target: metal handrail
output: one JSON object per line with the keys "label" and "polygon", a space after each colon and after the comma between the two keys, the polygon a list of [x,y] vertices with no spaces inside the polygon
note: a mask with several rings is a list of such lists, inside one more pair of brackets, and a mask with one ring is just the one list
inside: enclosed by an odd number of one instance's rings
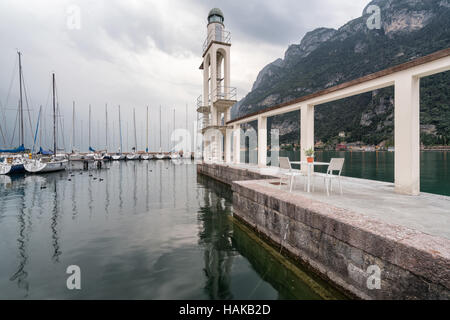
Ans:
{"label": "metal handrail", "polygon": [[213,30],[213,31],[209,33],[205,40],[203,44],[203,48],[202,52],[204,53],[207,48],[212,41],[216,41],[228,44],[232,43],[231,42],[231,32],[224,30],[219,31]]}
{"label": "metal handrail", "polygon": [[203,101],[203,97],[201,94],[197,99],[197,108],[202,107],[209,106],[210,104],[210,99],[207,100],[209,101],[205,104]]}
{"label": "metal handrail", "polygon": [[221,86],[217,88],[212,92],[213,101],[222,100],[236,100],[237,92],[237,88],[235,87],[229,87]]}

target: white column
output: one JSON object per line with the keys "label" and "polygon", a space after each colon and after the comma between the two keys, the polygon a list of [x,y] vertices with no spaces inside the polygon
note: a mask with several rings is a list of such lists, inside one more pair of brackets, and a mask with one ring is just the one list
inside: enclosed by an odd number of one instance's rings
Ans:
{"label": "white column", "polygon": [[213,105],[216,99],[215,97],[217,94],[217,52],[216,52],[214,44],[211,47],[211,81],[211,113],[212,117],[210,125],[215,126],[219,125],[218,124],[217,117],[217,112]]}
{"label": "white column", "polygon": [[395,191],[402,194],[417,195],[420,193],[420,79],[407,74],[400,74],[395,81],[395,178]]}
{"label": "white column", "polygon": [[258,167],[263,168],[267,166],[267,118],[265,117],[259,116],[258,119],[258,136],[257,140],[258,146]]}
{"label": "white column", "polygon": [[233,146],[234,154],[234,163],[236,164],[240,164],[240,125],[238,124],[236,125],[234,125],[233,135],[234,139],[234,148]]}
{"label": "white column", "polygon": [[203,66],[203,106],[207,106],[210,104],[208,103],[209,97],[209,68],[210,56],[208,55],[206,55],[204,59]]}
{"label": "white column", "polygon": [[[301,118],[300,122],[300,126],[301,130],[300,131],[301,157],[301,161],[306,161],[306,157],[304,153],[305,149],[314,148],[314,105],[301,105],[300,118]],[[308,166],[302,166],[302,171],[306,171]]]}
{"label": "white column", "polygon": [[232,135],[232,130],[227,128],[225,132],[225,162],[228,164],[232,163],[231,162],[231,153]]}
{"label": "white column", "polygon": [[226,51],[226,55],[224,57],[224,84],[226,96],[227,99],[231,98],[229,96],[230,78],[230,52],[229,47]]}

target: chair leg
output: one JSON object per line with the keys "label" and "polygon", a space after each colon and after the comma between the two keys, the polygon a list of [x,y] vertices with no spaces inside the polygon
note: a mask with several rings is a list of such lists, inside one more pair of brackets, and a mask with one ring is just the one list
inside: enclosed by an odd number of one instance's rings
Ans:
{"label": "chair leg", "polygon": [[292,174],[290,181],[290,192],[292,192],[294,177]]}
{"label": "chair leg", "polygon": [[338,179],[340,191],[341,196],[343,194],[341,182],[340,175]]}
{"label": "chair leg", "polygon": [[331,179],[327,179],[326,183],[325,183],[327,195],[327,196],[331,195],[329,193],[329,188],[328,184],[330,183],[331,185]]}

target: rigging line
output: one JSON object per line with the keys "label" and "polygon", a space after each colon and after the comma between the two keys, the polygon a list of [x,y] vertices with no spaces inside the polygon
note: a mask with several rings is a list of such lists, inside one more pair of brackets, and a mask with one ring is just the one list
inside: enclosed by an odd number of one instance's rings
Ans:
{"label": "rigging line", "polygon": [[[5,103],[5,108],[8,104],[10,95],[12,88],[13,83],[16,76],[16,70],[18,63],[18,56],[16,56],[15,61],[15,63],[12,72],[11,79],[7,95]],[[6,121],[7,123],[5,111],[4,113],[3,111],[3,117],[4,125],[6,128]]]}
{"label": "rigging line", "polygon": [[36,127],[36,129],[35,133],[33,146],[32,151],[32,155],[34,152],[36,143],[38,132],[40,119],[42,108],[40,108],[39,112],[38,119]]}
{"label": "rigging line", "polygon": [[7,105],[9,101],[9,99],[11,92],[14,80],[16,76],[16,70],[18,63],[18,58],[16,55],[15,63],[13,69],[10,83],[7,96],[5,103]]}
{"label": "rigging line", "polygon": [[19,111],[19,109],[17,109],[15,124],[12,137],[11,140],[11,141],[10,145],[13,146],[13,143],[16,129],[18,121]]}
{"label": "rigging line", "polygon": [[[7,143],[5,137],[5,135],[2,128],[2,126],[0,123],[0,132],[2,136],[3,140],[3,142],[6,146]],[[4,110],[3,109],[3,108],[1,104],[1,101],[0,104],[0,109]],[[6,127],[5,130],[6,132]]]}
{"label": "rigging line", "polygon": [[5,136],[2,129],[2,127],[0,124],[0,132],[2,136],[3,140],[3,143],[6,144]]}
{"label": "rigging line", "polygon": [[24,92],[25,96],[25,101],[27,106],[28,120],[29,118],[30,132],[32,140],[33,138],[33,131],[31,118],[30,109],[30,104],[32,104],[31,97],[30,98],[30,103],[29,105],[28,99],[28,95],[26,87],[25,78],[22,69],[22,79]]}
{"label": "rigging line", "polygon": [[43,118],[43,122],[41,126],[41,129],[43,126],[44,131],[44,135],[43,133],[44,138],[43,141],[40,142],[41,146],[42,146],[46,147],[47,145],[43,143],[50,140],[49,139],[47,131],[46,112],[46,111],[48,107],[52,91],[52,87],[50,85],[49,88],[45,106],[44,105]]}
{"label": "rigging line", "polygon": [[55,91],[57,106],[57,118],[58,118],[57,123],[57,127],[58,127],[58,122],[59,124],[61,135],[61,137],[63,141],[63,147],[64,151],[66,149],[65,146],[64,127],[63,118],[61,115],[61,111],[59,102],[58,87],[55,83]]}

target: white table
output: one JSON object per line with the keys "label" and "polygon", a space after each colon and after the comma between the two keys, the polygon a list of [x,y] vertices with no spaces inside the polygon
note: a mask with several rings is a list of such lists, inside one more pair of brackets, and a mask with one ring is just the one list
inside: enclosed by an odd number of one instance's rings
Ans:
{"label": "white table", "polygon": [[292,163],[290,164],[303,165],[307,165],[307,191],[309,194],[310,190],[311,178],[312,174],[314,171],[314,166],[327,166],[331,163],[321,162],[316,162],[298,161],[294,161],[289,163]]}

